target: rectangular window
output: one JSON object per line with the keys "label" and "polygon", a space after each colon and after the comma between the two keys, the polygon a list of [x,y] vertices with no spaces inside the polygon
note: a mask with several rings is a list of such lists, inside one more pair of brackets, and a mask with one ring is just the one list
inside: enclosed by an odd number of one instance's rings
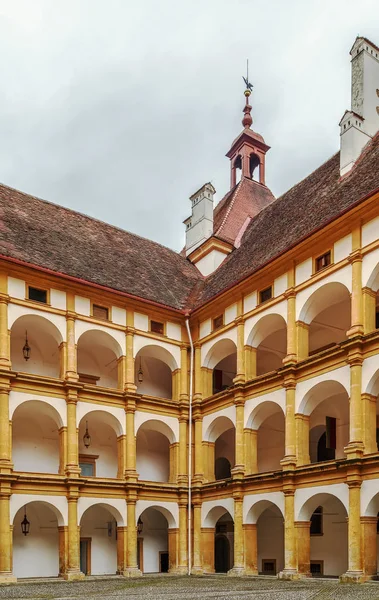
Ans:
{"label": "rectangular window", "polygon": [[214,331],[220,328],[224,325],[224,315],[222,314],[220,315],[219,315],[213,319],[212,327],[212,331]]}
{"label": "rectangular window", "polygon": [[311,560],[310,563],[310,569],[311,575],[315,577],[324,575],[323,574],[323,561],[317,560]]}
{"label": "rectangular window", "polygon": [[96,477],[96,461],[99,457],[99,455],[93,455],[79,454],[79,467],[81,470],[81,475],[85,477]]}
{"label": "rectangular window", "polygon": [[336,449],[336,418],[326,416],[326,448],[329,449]]}
{"label": "rectangular window", "polygon": [[315,263],[315,272],[317,272],[330,265],[331,263],[331,251],[328,251],[328,252],[316,258]]}
{"label": "rectangular window", "polygon": [[310,534],[311,535],[323,535],[323,508],[320,506],[316,508],[311,517]]}
{"label": "rectangular window", "polygon": [[276,573],[276,561],[275,559],[269,560],[271,559],[262,559],[262,573],[265,574],[270,574],[275,575]]}
{"label": "rectangular window", "polygon": [[264,289],[259,292],[259,304],[261,304],[271,299],[272,297],[272,286],[269,287]]}
{"label": "rectangular window", "polygon": [[150,326],[150,330],[151,332],[156,333],[162,335],[164,334],[164,325],[163,323],[152,320],[151,319]]}
{"label": "rectangular window", "polygon": [[99,305],[93,304],[93,317],[104,320],[109,320],[109,308],[105,307]]}
{"label": "rectangular window", "polygon": [[376,316],[376,320],[375,318],[376,324],[376,329],[379,329],[379,311],[377,308]]}
{"label": "rectangular window", "polygon": [[45,290],[29,286],[28,289],[28,299],[42,303],[47,303],[47,290]]}

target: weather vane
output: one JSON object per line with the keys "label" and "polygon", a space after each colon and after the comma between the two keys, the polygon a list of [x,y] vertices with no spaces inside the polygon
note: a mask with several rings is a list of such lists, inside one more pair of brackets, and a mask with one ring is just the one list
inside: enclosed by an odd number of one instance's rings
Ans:
{"label": "weather vane", "polygon": [[253,88],[253,86],[249,81],[248,64],[248,58],[247,60],[247,68],[246,79],[243,75],[243,79],[245,83],[246,87],[246,92],[249,92],[249,96]]}

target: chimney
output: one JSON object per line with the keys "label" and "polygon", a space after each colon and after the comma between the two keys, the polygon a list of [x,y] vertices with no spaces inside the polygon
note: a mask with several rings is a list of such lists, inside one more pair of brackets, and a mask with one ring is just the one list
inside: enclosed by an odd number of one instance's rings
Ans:
{"label": "chimney", "polygon": [[190,197],[192,209],[192,215],[184,221],[186,228],[186,244],[185,248],[187,256],[200,245],[213,235],[213,207],[215,190],[211,183],[206,183],[194,194]]}
{"label": "chimney", "polygon": [[349,172],[359,157],[363,148],[367,143],[379,130],[379,48],[374,44],[365,38],[358,36],[350,52],[352,69],[351,100],[351,110],[346,110],[339,124],[341,144],[340,151],[340,171],[341,177]]}

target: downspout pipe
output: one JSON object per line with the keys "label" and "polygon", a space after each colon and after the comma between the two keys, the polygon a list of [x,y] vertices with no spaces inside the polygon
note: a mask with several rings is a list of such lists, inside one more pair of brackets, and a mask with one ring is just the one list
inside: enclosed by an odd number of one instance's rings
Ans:
{"label": "downspout pipe", "polygon": [[188,315],[186,315],[186,320],[185,320],[190,346],[190,369],[189,392],[189,408],[188,431],[188,444],[189,448],[188,457],[188,575],[191,575],[192,565],[192,555],[191,550],[192,546],[191,541],[192,515],[192,413],[193,391],[193,374],[194,352],[194,348],[189,323]]}

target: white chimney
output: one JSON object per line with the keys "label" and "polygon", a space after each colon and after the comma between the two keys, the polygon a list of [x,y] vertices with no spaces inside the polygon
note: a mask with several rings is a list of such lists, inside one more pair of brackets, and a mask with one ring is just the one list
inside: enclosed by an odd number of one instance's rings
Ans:
{"label": "white chimney", "polygon": [[186,228],[186,256],[190,255],[189,254],[213,235],[213,207],[215,190],[211,183],[206,183],[193,195],[190,197],[192,208],[192,215],[184,221]]}
{"label": "white chimney", "polygon": [[345,112],[340,122],[341,149],[340,154],[340,172],[341,176],[349,172],[360,155],[364,146],[379,131],[379,48],[364,37],[357,37],[350,52],[352,69],[351,102],[351,110]]}

